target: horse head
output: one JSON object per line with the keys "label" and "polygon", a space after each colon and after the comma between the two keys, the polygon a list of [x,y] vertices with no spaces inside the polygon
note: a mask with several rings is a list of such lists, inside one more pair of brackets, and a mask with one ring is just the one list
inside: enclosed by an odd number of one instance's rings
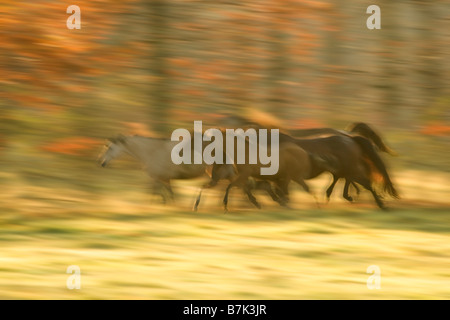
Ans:
{"label": "horse head", "polygon": [[125,151],[126,139],[127,138],[123,135],[121,134],[117,136],[107,139],[107,143],[105,144],[104,149],[100,155],[98,159],[99,163],[102,167],[106,167],[110,161],[114,159],[120,155],[121,153]]}

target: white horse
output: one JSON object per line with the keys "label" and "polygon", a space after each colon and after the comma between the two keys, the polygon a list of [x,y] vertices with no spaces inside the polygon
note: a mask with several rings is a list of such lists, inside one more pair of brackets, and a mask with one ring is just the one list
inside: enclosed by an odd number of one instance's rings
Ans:
{"label": "white horse", "polygon": [[169,192],[171,198],[173,198],[173,192],[170,183],[170,179],[190,179],[200,177],[206,173],[205,171],[207,166],[205,163],[199,164],[174,164],[171,158],[172,148],[180,142],[165,139],[136,136],[128,136],[120,135],[115,138],[111,138],[105,146],[105,150],[100,155],[98,160],[102,167],[107,166],[109,162],[124,153],[128,154],[143,164],[143,168],[152,180],[153,193],[159,193],[162,197],[164,202],[166,202],[165,189]]}

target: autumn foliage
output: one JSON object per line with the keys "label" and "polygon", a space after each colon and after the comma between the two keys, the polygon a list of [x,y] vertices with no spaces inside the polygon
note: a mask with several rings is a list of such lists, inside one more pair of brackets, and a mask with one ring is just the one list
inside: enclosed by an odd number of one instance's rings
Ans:
{"label": "autumn foliage", "polygon": [[[352,121],[365,121],[384,129],[423,127],[422,134],[448,136],[448,103],[435,107],[432,116],[427,115],[427,108],[448,95],[446,87],[449,52],[443,45],[447,43],[439,15],[432,27],[426,22],[437,13],[433,7],[421,3],[407,4],[408,8],[422,18],[412,21],[403,15],[400,7],[392,3],[382,3],[383,27],[380,31],[366,30],[366,3],[359,2],[349,5],[341,1],[278,0],[216,1],[173,0],[76,1],[81,10],[81,30],[69,30],[66,26],[68,4],[60,1],[4,1],[0,6],[0,65],[2,94],[0,119],[4,133],[27,133],[40,138],[42,150],[75,155],[93,147],[98,141],[118,132],[134,132],[166,135],[174,128],[196,120],[219,121],[223,115],[229,114],[253,116],[257,111],[272,115],[282,127],[307,128],[322,126],[344,127]],[[412,24],[421,31],[411,36],[407,28]]]}

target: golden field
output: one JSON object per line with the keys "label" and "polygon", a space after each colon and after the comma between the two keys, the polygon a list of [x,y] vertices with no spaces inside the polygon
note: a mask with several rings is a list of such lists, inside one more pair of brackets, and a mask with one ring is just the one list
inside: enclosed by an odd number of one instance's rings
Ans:
{"label": "golden field", "polygon": [[[377,208],[367,192],[363,192],[355,204],[344,203],[340,196],[341,189],[337,187],[329,204],[322,204],[318,209],[309,195],[294,186],[291,209],[281,209],[264,194],[255,192],[263,204],[262,211],[252,208],[238,190],[233,190],[229,213],[224,213],[220,204],[223,186],[206,192],[198,212],[190,211],[200,181],[175,182],[177,197],[174,203],[164,206],[143,187],[147,178],[136,171],[132,183],[124,183],[121,192],[114,188],[94,193],[78,188],[39,186],[27,186],[12,173],[2,173],[3,191],[0,199],[2,208],[0,220],[0,299],[446,299],[450,298],[450,225],[448,196],[450,189],[447,183],[449,176],[438,173],[407,171],[398,173],[395,180],[402,194],[402,200],[386,202],[392,210],[384,212]],[[81,271],[81,288],[70,290],[65,286],[68,276],[66,270],[69,265],[78,265]],[[366,268],[375,264],[381,269],[381,289],[368,290]],[[327,184],[327,177],[312,181],[313,187],[320,195]],[[98,169],[104,182],[122,171]]]}

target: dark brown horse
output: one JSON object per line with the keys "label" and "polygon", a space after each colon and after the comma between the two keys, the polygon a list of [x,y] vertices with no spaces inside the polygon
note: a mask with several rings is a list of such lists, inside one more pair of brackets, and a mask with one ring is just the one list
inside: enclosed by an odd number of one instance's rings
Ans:
{"label": "dark brown horse", "polygon": [[[249,199],[256,207],[260,208],[259,204],[251,192],[251,188],[248,183],[250,177],[254,178],[258,181],[269,181],[274,182],[278,189],[282,191],[277,195],[287,195],[287,188],[290,181],[294,181],[300,185],[307,192],[311,194],[316,198],[304,180],[312,174],[312,170],[335,170],[330,168],[333,164],[327,161],[326,157],[323,158],[312,153],[306,151],[297,144],[284,139],[279,144],[279,168],[277,173],[272,175],[261,175],[260,171],[261,163],[251,164],[247,163],[243,164],[234,164],[237,174],[233,181],[228,185],[223,202],[226,211],[227,210],[228,200],[230,190],[234,187],[240,187],[247,195]],[[266,189],[273,198],[281,204],[285,203],[285,199],[283,199]],[[263,183],[262,186],[268,186],[268,183]],[[214,165],[220,168],[221,165]]]}
{"label": "dark brown horse", "polygon": [[378,133],[371,127],[367,124],[362,122],[357,122],[349,125],[346,130],[341,130],[330,128],[317,128],[303,129],[289,130],[289,134],[297,138],[305,138],[312,137],[336,135],[353,136],[362,136],[368,139],[375,145],[378,150],[389,154],[394,156],[398,154],[385,144],[379,133]]}
{"label": "dark brown horse", "polygon": [[[394,156],[398,154],[387,146],[379,134],[367,124],[362,122],[357,122],[348,126],[347,130],[339,130],[331,128],[317,128],[305,129],[291,130],[290,133],[297,138],[304,137],[311,137],[336,135],[352,137],[361,136],[368,139],[378,151],[384,152]],[[353,199],[348,192],[350,184],[354,186],[358,194],[361,192],[355,182],[346,181],[343,192],[343,197],[349,201],[353,201]],[[329,199],[335,186],[339,179],[339,177],[333,175],[333,181],[326,191],[327,199]],[[362,140],[358,140],[363,144]]]}
{"label": "dark brown horse", "polygon": [[[203,189],[207,189],[215,187],[221,180],[228,180],[230,184],[235,180],[238,175],[238,173],[234,165],[228,164],[213,164],[206,173],[210,176],[210,180],[207,184],[203,186],[198,195],[195,202],[193,209],[196,212],[200,203],[200,202]],[[246,184],[246,192],[249,190],[261,190],[267,192],[274,202],[278,202],[282,207],[287,205],[283,198],[279,197],[274,191],[271,184],[268,180],[261,180],[250,178]],[[247,192],[250,202],[254,196],[248,194],[252,192]],[[259,203],[255,205],[259,208]]]}
{"label": "dark brown horse", "polygon": [[[344,188],[344,197],[351,202],[352,198],[348,196],[348,188],[351,183],[357,183],[371,192],[379,208],[386,209],[380,197],[373,188],[374,176],[376,175],[380,177],[383,183],[383,189],[393,197],[398,198],[398,194],[391,180],[384,164],[382,160],[376,151],[371,141],[361,136],[357,136],[337,135],[323,138],[307,139],[298,139],[284,134],[280,134],[280,142],[291,142],[296,144],[305,150],[319,156],[333,159],[334,164],[333,169],[328,171],[332,173],[334,180],[332,184],[327,190],[327,197],[330,196],[334,186],[338,179],[342,178],[346,179],[346,184]],[[306,179],[311,179],[319,175],[324,172],[323,168],[318,168],[312,170]],[[288,189],[284,189],[283,192],[287,193]]]}
{"label": "dark brown horse", "polygon": [[[272,143],[272,132],[270,136],[264,135],[267,143],[265,147],[259,144],[258,146],[258,151],[261,157],[261,148],[265,148],[267,153],[270,149],[271,156],[274,156],[272,147],[276,147],[278,153],[276,157],[278,170],[272,174],[263,174],[262,168],[267,168],[267,165],[262,163],[260,159],[252,163],[239,161],[238,155],[242,156],[246,159],[250,160],[255,141],[247,138],[241,140],[240,146],[234,144],[234,150],[227,150],[225,144],[223,150],[225,151],[224,158],[233,159],[233,165],[231,168],[230,164],[213,164],[212,177],[210,182],[206,187],[211,187],[217,184],[217,181],[221,179],[228,179],[232,182],[227,187],[223,203],[227,210],[229,191],[234,187],[239,187],[245,192],[249,199],[257,208],[261,207],[251,192],[252,186],[249,182],[249,178],[255,179],[257,184],[264,187],[271,197],[280,204],[284,204],[284,199],[276,195],[272,190],[268,181],[274,182],[278,188],[276,189],[279,195],[285,195],[283,191],[287,189],[288,184],[292,180],[302,186],[304,190],[312,194],[304,179],[311,175],[311,170],[330,170],[331,163],[328,162],[326,157],[320,157],[304,150],[295,143],[290,141],[286,141],[278,142],[279,138]],[[259,129],[256,137],[259,143],[261,138]],[[200,199],[200,194],[194,207],[196,208]],[[203,149],[210,143],[204,142]],[[256,130],[252,129],[256,135]]]}
{"label": "dark brown horse", "polygon": [[[314,178],[326,171],[330,172],[333,176],[333,182],[327,190],[327,197],[329,198],[336,183],[340,178],[344,178],[346,182],[344,188],[344,198],[350,201],[354,200],[348,194],[349,185],[358,183],[371,192],[378,206],[385,209],[383,202],[372,186],[376,176],[380,176],[384,190],[395,198],[398,198],[398,193],[393,185],[385,166],[375,149],[376,144],[361,136],[352,136],[345,133],[322,138],[308,139],[297,139],[285,134],[280,134],[280,143],[295,143],[309,154],[308,170],[304,171],[303,180]],[[227,190],[227,194],[230,188],[236,185],[242,186],[250,199],[256,206],[256,200],[251,194],[251,188],[265,189],[273,199],[284,206],[288,200],[288,186],[290,179],[285,179],[278,177],[267,177],[261,180],[256,180],[256,185],[250,185],[246,182],[249,176],[255,177],[255,174],[246,175],[241,173],[240,180],[232,182]],[[234,168],[214,165],[209,186],[214,186],[221,179],[234,180],[236,173]],[[271,190],[268,181],[275,182],[276,194]],[[226,206],[227,195],[224,201]],[[196,206],[200,198],[198,197]]]}

